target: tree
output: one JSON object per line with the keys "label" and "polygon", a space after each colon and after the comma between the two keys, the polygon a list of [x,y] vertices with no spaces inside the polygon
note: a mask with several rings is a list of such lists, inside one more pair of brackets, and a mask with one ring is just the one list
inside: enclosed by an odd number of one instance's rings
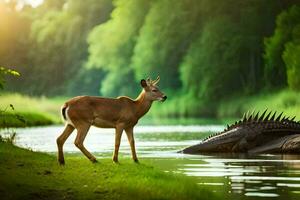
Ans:
{"label": "tree", "polygon": [[[247,94],[256,92],[261,88],[263,76],[262,59],[261,55],[263,50],[262,38],[271,33],[272,29],[272,21],[276,16],[278,5],[272,1],[265,1],[254,0],[250,1],[215,2],[203,1],[207,5],[203,11],[203,26],[202,30],[195,41],[193,41],[180,67],[180,73],[184,91],[193,95],[197,99],[216,100],[220,98],[228,97],[235,93],[242,93]],[[210,14],[214,11],[213,18]]]}
{"label": "tree", "polygon": [[286,49],[283,55],[283,58],[287,68],[287,75],[288,85],[291,89],[295,90],[300,91],[300,46],[299,42],[298,44],[289,43],[286,45]]}
{"label": "tree", "polygon": [[133,0],[129,1],[123,0],[117,0],[115,3],[115,8],[111,16],[111,20],[104,24],[98,26],[91,32],[88,40],[89,42],[89,53],[88,66],[90,67],[101,68],[105,70],[107,74],[102,83],[101,94],[108,96],[117,96],[123,94],[132,95],[136,93],[137,84],[136,84],[133,71],[130,65],[131,57],[133,53],[133,49],[136,42],[136,37],[138,36],[140,28],[144,22],[144,18],[147,13],[151,3],[147,0]]}
{"label": "tree", "polygon": [[[288,86],[292,89],[300,91],[300,18],[298,22],[298,23],[294,25],[292,32],[292,34],[291,41],[285,44],[285,49],[283,53],[283,59],[285,66],[286,64],[287,72],[287,78]],[[297,11],[299,12],[298,14],[300,17],[300,7],[298,7]]]}
{"label": "tree", "polygon": [[[20,71],[20,66],[24,66],[27,61],[29,45],[28,39],[30,32],[30,28],[31,20],[23,16],[24,12],[15,10],[15,2],[10,2],[6,3],[4,2],[0,2],[0,46],[0,66],[6,66],[11,69],[19,71],[23,74],[21,70]],[[8,73],[10,72],[2,68],[2,73]],[[9,77],[7,77],[7,81],[11,81]],[[16,79],[12,78],[11,80],[17,81]],[[9,83],[8,88],[12,87]]]}
{"label": "tree", "polygon": [[[37,95],[67,95],[68,90],[72,94],[78,94],[75,90],[71,91],[76,84],[80,86],[80,81],[73,78],[84,78],[83,75],[89,76],[89,73],[82,73],[88,54],[87,35],[93,27],[106,21],[109,17],[112,8],[112,4],[110,0],[89,0],[84,3],[78,0],[45,0],[39,7],[33,8],[27,5],[20,10],[16,9],[16,2],[12,1],[0,3],[0,17],[5,20],[0,20],[0,65],[8,66],[21,72],[24,75],[17,80],[8,77],[9,84],[7,89],[11,91]],[[104,72],[97,70],[98,74],[98,81],[103,77]],[[95,85],[99,86],[99,82]]]}
{"label": "tree", "polygon": [[174,1],[166,0],[154,2],[146,18],[137,41],[132,59],[132,65],[135,70],[136,79],[143,77],[151,76],[154,77],[158,75],[164,77],[160,82],[161,87],[173,89],[180,87],[179,71],[178,68],[181,61],[186,51],[194,37],[197,35],[198,27],[202,21],[200,17],[201,6],[199,6],[199,1],[195,0]]}
{"label": "tree", "polygon": [[191,45],[181,66],[181,77],[185,91],[192,94],[198,99],[207,100],[215,100],[221,97],[227,96],[228,94],[241,88],[239,69],[239,62],[236,58],[240,49],[241,39],[238,28],[227,18],[225,16],[218,18],[216,18],[206,23],[203,31],[195,42]]}
{"label": "tree", "polygon": [[285,48],[285,44],[289,42],[292,39],[292,35],[295,24],[299,24],[300,18],[299,6],[293,6],[289,9],[284,11],[277,17],[276,22],[276,28],[274,33],[275,34],[265,40],[265,53],[264,57],[265,61],[265,68],[264,72],[266,81],[266,84],[270,87],[284,87],[287,83],[287,79],[286,66],[282,58],[283,53]]}
{"label": "tree", "polygon": [[[70,0],[61,6],[58,4],[53,4],[54,8],[44,13],[37,13],[38,16],[31,25],[30,42],[31,40],[28,58],[31,61],[19,71],[24,71],[23,90],[38,95],[44,94],[51,95],[65,94],[72,81],[80,81],[72,79],[80,72],[80,69],[84,67],[87,55],[87,44],[86,39],[89,32],[93,27],[104,22],[108,19],[112,6],[110,0],[89,0],[83,4],[78,0]],[[40,9],[44,9],[46,5],[42,5]]]}

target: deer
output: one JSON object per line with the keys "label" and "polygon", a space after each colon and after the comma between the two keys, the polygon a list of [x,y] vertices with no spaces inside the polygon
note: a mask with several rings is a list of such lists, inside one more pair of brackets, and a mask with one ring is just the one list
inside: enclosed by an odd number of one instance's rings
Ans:
{"label": "deer", "polygon": [[91,126],[102,128],[115,128],[115,143],[113,156],[112,158],[113,162],[118,163],[118,155],[122,133],[125,131],[130,145],[132,158],[134,162],[139,163],[136,153],[134,135],[133,131],[134,127],[138,122],[140,118],[144,116],[149,110],[153,102],[158,101],[163,102],[168,98],[164,93],[160,91],[157,85],[160,79],[159,76],[154,81],[149,78],[147,80],[143,79],[140,82],[142,90],[136,99],[132,99],[126,96],[122,96],[115,98],[109,98],[93,96],[80,96],[74,97],[64,103],[61,109],[61,113],[65,123],[65,127],[63,133],[56,139],[58,150],[58,160],[59,164],[64,165],[65,163],[63,151],[63,145],[67,139],[76,128],[77,134],[74,143],[77,148],[93,163],[97,162],[96,158],[84,147],[84,141]]}

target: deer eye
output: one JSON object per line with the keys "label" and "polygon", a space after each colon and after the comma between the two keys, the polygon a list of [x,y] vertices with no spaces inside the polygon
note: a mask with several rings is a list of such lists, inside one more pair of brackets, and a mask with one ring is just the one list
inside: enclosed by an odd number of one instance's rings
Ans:
{"label": "deer eye", "polygon": [[152,92],[157,92],[158,90],[157,89],[153,89]]}

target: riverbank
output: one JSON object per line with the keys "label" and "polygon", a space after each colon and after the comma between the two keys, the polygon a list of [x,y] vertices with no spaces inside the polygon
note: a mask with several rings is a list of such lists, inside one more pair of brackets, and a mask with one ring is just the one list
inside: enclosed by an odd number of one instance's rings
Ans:
{"label": "riverbank", "polygon": [[38,126],[56,124],[61,123],[60,110],[61,105],[64,103],[67,98],[59,97],[54,98],[38,97],[32,97],[15,93],[2,93],[0,96],[0,127],[23,127]]}
{"label": "riverbank", "polygon": [[35,112],[1,112],[0,115],[0,128],[15,127],[23,127],[42,126],[51,125],[56,123],[57,122],[46,114],[43,114]]}
{"label": "riverbank", "polygon": [[245,112],[250,111],[264,111],[266,108],[270,111],[277,111],[277,114],[284,111],[284,115],[292,117],[296,115],[296,120],[300,120],[300,93],[287,89],[276,92],[270,93],[262,93],[257,95],[242,97],[238,97],[222,101],[219,106],[216,114],[218,118],[225,118],[229,116],[234,117],[241,117]]}
{"label": "riverbank", "polygon": [[181,175],[163,172],[150,165],[151,160],[143,160],[140,165],[133,163],[129,158],[123,159],[120,164],[115,164],[109,159],[101,159],[99,163],[93,164],[81,156],[80,157],[74,156],[68,158],[65,166],[59,166],[55,156],[31,151],[19,148],[7,142],[0,142],[0,196],[4,199],[211,199],[209,200],[218,199],[215,194],[199,188],[194,179]]}

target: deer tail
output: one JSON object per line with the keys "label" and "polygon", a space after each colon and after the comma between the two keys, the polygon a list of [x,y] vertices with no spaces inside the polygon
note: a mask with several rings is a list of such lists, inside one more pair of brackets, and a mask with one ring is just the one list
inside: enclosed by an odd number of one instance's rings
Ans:
{"label": "deer tail", "polygon": [[64,104],[61,109],[61,113],[64,120],[67,120],[66,115],[66,110],[68,106],[67,104]]}

